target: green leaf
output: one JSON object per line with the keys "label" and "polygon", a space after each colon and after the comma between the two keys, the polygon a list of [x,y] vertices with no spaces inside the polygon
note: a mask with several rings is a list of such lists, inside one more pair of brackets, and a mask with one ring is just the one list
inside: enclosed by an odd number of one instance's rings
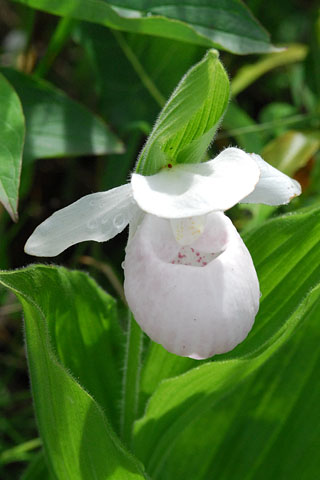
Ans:
{"label": "green leaf", "polygon": [[[164,475],[168,466],[165,462],[174,446],[179,441],[188,425],[204,417],[209,410],[215,408],[229,394],[253,373],[267,364],[275,353],[281,352],[280,347],[291,341],[308,318],[315,322],[317,315],[316,307],[320,302],[320,288],[316,288],[309,296],[309,291],[320,283],[320,269],[318,260],[320,253],[320,208],[304,210],[298,213],[269,221],[246,237],[246,242],[251,253],[258,273],[262,295],[260,310],[253,329],[246,340],[230,353],[215,357],[211,363],[202,364],[177,377],[162,381],[150,399],[143,417],[136,423],[134,448],[137,456],[144,462],[149,473],[154,478],[179,478],[179,470],[175,470],[176,477]],[[296,372],[304,368],[302,363],[295,363]],[[213,434],[219,435],[219,418],[216,425]],[[191,478],[209,478],[199,474]],[[201,444],[201,436],[198,432],[195,438],[199,439]],[[227,478],[235,477],[235,473]],[[190,458],[187,453],[184,458]],[[208,443],[206,446],[208,456]]]}
{"label": "green leaf", "polygon": [[156,389],[162,380],[177,376],[195,366],[199,366],[202,362],[186,357],[181,357],[173,354],[164,349],[161,345],[151,341],[141,370],[140,394],[139,403],[139,415],[143,415],[146,404],[149,398]]}
{"label": "green leaf", "polygon": [[18,96],[14,89],[4,76],[0,74],[0,129],[1,133],[0,150],[0,201],[4,206],[14,221],[17,221],[18,217],[17,206],[18,208],[18,198],[22,158],[25,130],[25,124],[24,117],[20,101]]}
{"label": "green leaf", "polygon": [[31,455],[31,451],[40,447],[41,445],[41,440],[38,438],[36,438],[23,443],[11,448],[1,452],[0,457],[0,465],[9,463],[25,461],[29,460]]}
{"label": "green leaf", "polygon": [[24,153],[26,160],[64,156],[74,156],[88,154],[99,155],[109,153],[121,153],[123,149],[122,143],[109,129],[103,120],[93,114],[84,107],[71,99],[64,93],[45,81],[31,77],[11,69],[1,69],[2,72],[15,87],[20,97],[26,119],[26,137]]}
{"label": "green leaf", "polygon": [[78,19],[101,24],[115,29],[170,38],[208,47],[214,47],[240,54],[269,52],[276,50],[270,43],[268,35],[244,4],[239,0],[202,0],[201,5],[195,0],[191,0],[186,4],[178,0],[174,0],[169,4],[160,0],[154,0],[144,3],[138,0],[115,0],[108,2],[101,0],[70,0],[62,2],[58,0],[15,0],[19,3],[57,15],[72,17]]}
{"label": "green leaf", "polygon": [[237,95],[263,75],[272,69],[289,64],[303,61],[308,53],[308,49],[305,45],[299,44],[291,44],[285,49],[276,53],[273,53],[253,64],[246,65],[239,69],[231,84],[232,95],[235,96]]}
{"label": "green leaf", "polygon": [[[150,129],[159,110],[163,105],[185,72],[203,56],[205,49],[197,46],[169,39],[138,34],[124,34],[107,29],[99,25],[82,22],[78,24],[73,33],[73,39],[85,49],[85,61],[90,63],[90,70],[95,75],[92,79],[98,96],[100,109],[113,125],[126,130],[130,128],[138,122],[145,121],[150,124]],[[113,75],[110,77],[110,64],[113,64]],[[104,59],[108,57],[108,63]],[[86,68],[87,64],[82,67]]]}
{"label": "green leaf", "polygon": [[262,155],[264,160],[290,176],[291,176],[300,168],[306,165],[310,158],[320,149],[320,136],[319,132],[305,131],[296,131],[292,130],[286,132],[270,142],[263,148]]}
{"label": "green leaf", "polygon": [[43,451],[41,451],[35,456],[26,469],[20,479],[21,480],[52,480],[52,477],[49,472],[46,464],[44,456]]}
{"label": "green leaf", "polygon": [[287,131],[289,127],[286,123],[286,120],[290,121],[296,117],[299,113],[297,108],[290,103],[282,102],[272,102],[267,105],[260,110],[259,115],[259,121],[260,125],[270,125],[274,122],[274,128],[268,131],[268,140],[273,139],[278,136]]}
{"label": "green leaf", "polygon": [[[112,363],[111,339],[106,338],[111,329],[113,300],[96,286],[95,282],[83,273],[68,271],[62,268],[48,267],[39,265],[18,271],[0,273],[0,282],[17,295],[24,309],[27,352],[35,407],[39,429],[49,467],[54,477],[60,480],[85,480],[89,478],[106,479],[140,479],[145,478],[140,465],[124,448],[113,431],[102,408],[91,395],[98,394],[93,385],[98,381],[105,382],[108,388],[113,380],[115,366]],[[91,375],[99,377],[91,385],[91,392],[87,392],[75,378],[83,368],[91,369]],[[66,368],[72,360],[74,365],[79,361],[76,372],[71,372]],[[56,342],[52,343],[51,338],[54,331]],[[96,371],[104,371],[104,379]],[[102,366],[97,365],[97,361],[104,362]],[[66,352],[66,348],[71,348],[70,353]],[[76,333],[77,326],[81,332]],[[89,380],[85,373],[87,385]],[[101,353],[105,350],[104,359]],[[109,387],[108,393],[112,394]]]}
{"label": "green leaf", "polygon": [[151,175],[169,163],[196,163],[201,161],[212,139],[227,105],[229,97],[229,81],[226,73],[219,59],[216,51],[210,50],[200,62],[189,70],[182,79],[162,110],[154,127],[138,159],[137,172],[146,175]]}
{"label": "green leaf", "polygon": [[[263,138],[261,132],[258,131],[245,133],[245,127],[251,126],[255,126],[257,125],[253,119],[238,105],[234,102],[230,102],[229,106],[223,119],[222,127],[228,131],[232,134],[233,129],[235,133],[233,135],[237,142],[238,147],[239,146],[248,152],[253,152],[259,154],[263,147]],[[243,128],[244,132],[241,133]]]}
{"label": "green leaf", "polygon": [[320,341],[319,326],[320,290],[318,286],[307,298],[303,307],[304,312],[299,321],[300,325],[286,344],[249,378],[241,384],[237,383],[233,391],[189,423],[171,450],[159,478],[167,480],[183,480],[187,478],[206,480],[211,477],[226,480],[234,478],[268,480],[275,478],[279,480],[312,480],[317,477],[320,467],[320,460],[317,454],[320,434],[318,418],[318,407],[320,400],[320,389],[317,382],[320,363],[318,346]]}
{"label": "green leaf", "polygon": [[48,300],[47,313],[50,339],[53,347],[63,365],[78,379],[80,383],[94,398],[103,409],[116,431],[119,426],[117,422],[122,379],[121,373],[123,352],[125,340],[123,332],[119,325],[115,299],[104,292],[88,277],[82,274],[61,269],[55,269],[48,275],[38,273],[33,280],[34,288],[45,288],[51,292],[55,291],[55,285],[59,285],[59,303],[62,310],[68,303],[68,298],[73,296],[77,292],[76,301],[69,306],[67,317],[62,315],[51,320],[51,313],[57,306],[57,301],[54,295]]}
{"label": "green leaf", "polygon": [[306,82],[310,87],[317,97],[319,105],[320,89],[320,67],[319,63],[320,47],[320,11],[318,8],[314,22],[311,35],[311,42],[309,54],[306,60]]}

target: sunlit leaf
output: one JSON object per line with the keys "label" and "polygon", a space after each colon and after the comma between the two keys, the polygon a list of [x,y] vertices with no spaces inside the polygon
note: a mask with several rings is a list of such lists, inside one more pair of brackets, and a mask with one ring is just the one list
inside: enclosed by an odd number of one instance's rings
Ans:
{"label": "sunlit leaf", "polygon": [[318,451],[320,432],[318,417],[318,407],[320,400],[320,390],[317,385],[317,381],[320,362],[318,345],[320,340],[318,316],[320,304],[320,290],[318,286],[307,298],[302,307],[303,313],[299,320],[299,327],[285,344],[268,361],[243,383],[237,383],[232,391],[190,422],[174,444],[158,476],[153,477],[169,480],[183,480],[189,477],[196,480],[214,478],[225,480],[232,478],[268,480],[273,477],[279,480],[312,480],[317,477],[320,466]]}
{"label": "sunlit leaf", "polygon": [[13,220],[16,221],[18,215],[17,210],[21,167],[25,129],[25,122],[21,104],[18,96],[14,89],[4,76],[0,74],[0,163],[0,202],[3,204]]}
{"label": "sunlit leaf", "polygon": [[267,144],[262,151],[262,155],[265,161],[266,161],[288,175],[291,176],[300,168],[307,164],[308,160],[320,149],[320,136],[319,132],[297,131],[288,131]]}
{"label": "sunlit leaf", "polygon": [[[110,334],[112,318],[113,300],[98,288],[88,276],[80,272],[72,272],[65,269],[38,265],[19,271],[0,273],[0,282],[17,295],[24,309],[26,342],[31,380],[38,425],[49,467],[54,477],[60,480],[87,480],[88,478],[124,480],[145,478],[139,464],[124,448],[110,426],[104,411],[91,394],[99,397],[96,382],[105,382],[105,395],[112,397],[109,381],[113,382],[115,375],[119,374],[112,358],[116,344],[113,339],[112,347]],[[82,375],[83,367],[97,378],[90,380],[87,374]],[[101,367],[104,370],[104,378],[100,378]],[[71,365],[75,367],[75,371],[68,370]],[[83,381],[86,390],[79,384]],[[104,405],[109,403],[107,396]],[[106,362],[100,367],[99,362]]]}
{"label": "sunlit leaf", "polygon": [[93,114],[84,107],[47,82],[26,75],[11,69],[2,69],[1,71],[14,86],[20,97],[26,120],[26,137],[24,155],[26,160],[64,156],[72,156],[88,154],[99,155],[109,153],[121,153],[123,149],[122,143],[110,130],[103,120]]}
{"label": "sunlit leaf", "polygon": [[246,65],[239,69],[239,70],[232,80],[231,88],[233,97],[237,95],[246,88],[253,83],[260,77],[269,71],[277,67],[297,62],[304,60],[308,52],[308,48],[304,45],[300,44],[292,44],[283,50],[276,53],[273,53],[254,63]]}
{"label": "sunlit leaf", "polygon": [[190,69],[180,82],[162,110],[154,127],[138,159],[137,172],[147,175],[155,173],[162,167],[170,163],[197,163],[202,161],[205,153],[212,139],[228,103],[229,95],[229,81],[226,73],[219,59],[216,51],[210,50],[206,55],[203,60]]}
{"label": "sunlit leaf", "polygon": [[267,33],[256,20],[244,4],[239,0],[229,0],[223,3],[219,0],[203,0],[200,5],[196,0],[190,1],[186,4],[180,0],[175,0],[169,3],[158,0],[153,0],[143,4],[138,0],[113,0],[109,2],[101,0],[66,0],[62,3],[58,0],[15,0],[28,6],[61,16],[66,16],[101,24],[112,28],[126,31],[172,38],[208,47],[214,47],[240,54],[269,52],[275,50],[271,44]]}
{"label": "sunlit leaf", "polygon": [[[155,478],[166,478],[163,472],[168,472],[169,465],[165,463],[176,442],[183,442],[184,431],[194,422],[205,423],[206,413],[215,408],[229,394],[253,373],[266,367],[276,352],[280,357],[279,362],[285,364],[286,354],[281,352],[282,345],[289,345],[311,317],[311,322],[316,322],[320,291],[317,287],[309,297],[309,291],[320,283],[320,269],[318,260],[320,253],[320,208],[300,211],[294,215],[286,216],[267,222],[261,227],[246,236],[245,240],[252,255],[258,274],[262,294],[260,310],[253,329],[246,340],[230,353],[212,358],[214,362],[201,364],[178,362],[178,368],[174,369],[174,356],[163,352],[159,357],[159,365],[155,355],[150,354],[143,372],[143,377],[150,379],[150,372],[154,371],[159,382],[166,376],[171,377],[187,370],[185,374],[158,383],[154,381],[152,385],[155,391],[148,403],[144,416],[136,424],[135,451],[139,458],[144,461],[150,474]],[[192,478],[207,479],[197,459],[198,471]],[[185,469],[171,464],[170,468],[175,468],[176,479]],[[295,363],[295,371],[303,370],[303,360]],[[151,392],[144,388],[144,401]],[[217,425],[211,426],[219,431],[219,420],[215,416]],[[305,338],[304,348],[308,348],[308,333]],[[187,454],[186,458],[190,458],[190,465],[194,467],[192,456]],[[194,437],[199,439],[201,449],[203,445],[198,432]],[[160,364],[164,366],[164,374],[160,374]],[[157,346],[150,349],[156,352]],[[154,365],[147,364],[151,359]],[[233,450],[232,443],[228,450]],[[241,401],[246,402],[246,396]]]}

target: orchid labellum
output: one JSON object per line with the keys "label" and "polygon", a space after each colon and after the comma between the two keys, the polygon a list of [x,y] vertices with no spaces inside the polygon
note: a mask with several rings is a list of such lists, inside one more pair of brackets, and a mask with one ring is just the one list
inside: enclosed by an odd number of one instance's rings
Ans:
{"label": "orchid labellum", "polygon": [[160,343],[169,351],[179,355],[200,359],[231,350],[246,337],[252,326],[259,307],[259,284],[250,254],[232,223],[223,212],[238,203],[264,203],[270,205],[285,204],[302,192],[299,183],[285,175],[262,160],[258,155],[248,154],[238,148],[228,148],[212,160],[204,163],[168,165],[152,176],[132,175],[131,183],[108,191],[85,196],[73,204],[55,213],[37,228],[27,242],[25,249],[28,254],[39,256],[54,256],[76,243],[87,240],[107,241],[123,230],[130,222],[130,231],[124,266],[126,298],[138,324],[154,341]]}

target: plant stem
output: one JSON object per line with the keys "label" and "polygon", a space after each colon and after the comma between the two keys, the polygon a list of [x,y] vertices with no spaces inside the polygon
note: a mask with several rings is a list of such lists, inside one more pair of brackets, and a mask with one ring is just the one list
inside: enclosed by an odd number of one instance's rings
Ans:
{"label": "plant stem", "polygon": [[124,442],[129,448],[130,446],[132,438],[133,426],[137,413],[139,392],[140,374],[142,345],[143,333],[141,329],[134,319],[133,314],[129,311],[127,340],[124,372],[123,381],[123,393],[121,417],[121,435]]}
{"label": "plant stem", "polygon": [[227,130],[226,131],[216,135],[216,139],[226,138],[226,137],[243,134],[250,133],[254,133],[262,131],[267,131],[273,129],[274,127],[286,125],[292,125],[311,120],[316,120],[320,118],[319,113],[315,112],[308,114],[299,114],[286,118],[279,119],[264,123],[255,125],[250,125],[233,129]]}
{"label": "plant stem", "polygon": [[166,100],[143,67],[138,58],[128,44],[125,39],[122,33],[116,30],[111,30],[121,48],[134,69],[140,78],[143,84],[160,107],[163,107],[166,101]]}
{"label": "plant stem", "polygon": [[72,28],[75,22],[73,18],[64,17],[59,21],[57,26],[52,36],[46,52],[45,54],[38,64],[35,70],[35,74],[39,77],[43,77],[47,74],[53,63],[55,59],[60,52],[64,46],[69,37]]}

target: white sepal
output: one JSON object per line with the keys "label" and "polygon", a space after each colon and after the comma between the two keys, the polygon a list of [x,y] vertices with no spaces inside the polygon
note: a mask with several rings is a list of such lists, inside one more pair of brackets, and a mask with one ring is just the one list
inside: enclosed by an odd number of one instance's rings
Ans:
{"label": "white sepal", "polygon": [[171,218],[175,219],[203,215],[215,211],[223,211],[230,208],[253,191],[259,179],[260,171],[255,161],[243,151],[237,148],[227,148],[214,159],[204,163],[192,164],[179,164],[170,168],[166,167],[156,174],[151,176],[144,176],[134,173],[131,180],[134,198],[143,211],[164,218]]}
{"label": "white sepal", "polygon": [[[192,245],[183,248],[175,241],[169,221],[147,214],[132,240],[128,244],[124,267],[125,277],[125,295],[136,320],[144,331],[156,342],[161,344],[169,351],[178,355],[202,359],[231,350],[246,337],[252,327],[259,305],[260,292],[257,276],[249,253],[231,221],[222,212],[209,214],[203,235]],[[198,248],[208,251],[203,255],[205,262],[197,260]]]}
{"label": "white sepal", "polygon": [[301,194],[301,187],[299,183],[266,162],[257,154],[251,154],[251,156],[256,162],[260,170],[260,179],[253,192],[241,200],[241,203],[261,203],[273,206],[287,204],[291,201],[291,199]]}
{"label": "white sepal", "polygon": [[56,212],[37,227],[25,245],[25,252],[31,255],[48,257],[57,255],[72,245],[87,240],[94,240],[99,242],[106,241],[112,238],[123,230],[140,209],[138,207],[132,196],[131,184],[127,184],[105,192],[91,194],[83,197],[74,203]]}

